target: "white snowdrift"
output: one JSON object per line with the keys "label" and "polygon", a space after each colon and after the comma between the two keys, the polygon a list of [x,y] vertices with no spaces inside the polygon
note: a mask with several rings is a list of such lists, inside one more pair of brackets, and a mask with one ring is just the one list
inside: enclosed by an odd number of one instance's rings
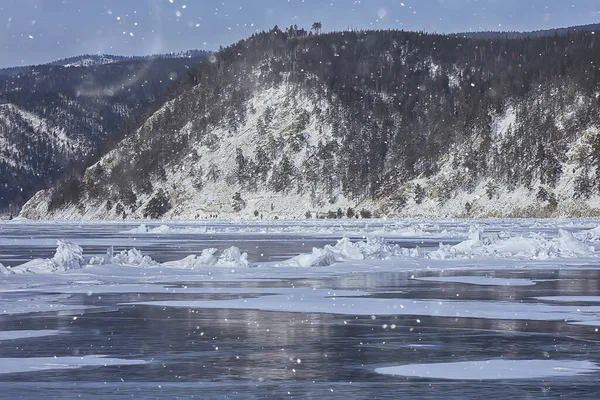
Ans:
{"label": "white snowdrift", "polygon": [[86,265],[83,255],[83,249],[79,246],[73,243],[63,240],[57,240],[57,248],[53,259],[35,259],[21,265],[14,267],[6,267],[0,268],[0,273],[5,274],[20,274],[24,273],[45,274],[63,272],[70,270],[80,269]]}
{"label": "white snowdrift", "polygon": [[522,236],[505,238],[501,239],[499,235],[483,237],[483,231],[473,226],[468,239],[454,246],[440,244],[439,249],[427,254],[427,258],[442,260],[460,258],[487,258],[491,257],[500,258],[514,257],[519,258],[543,260],[559,257],[563,258],[583,256],[588,256],[594,253],[594,248],[587,245],[577,239],[569,232],[561,229],[557,238],[547,239],[537,234],[531,234],[527,237]]}

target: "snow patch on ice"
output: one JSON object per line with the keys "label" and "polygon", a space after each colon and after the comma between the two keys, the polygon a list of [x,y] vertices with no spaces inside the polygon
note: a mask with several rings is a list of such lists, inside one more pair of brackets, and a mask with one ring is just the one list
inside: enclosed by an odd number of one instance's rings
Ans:
{"label": "snow patch on ice", "polygon": [[535,379],[559,377],[570,377],[584,374],[588,374],[600,371],[600,365],[587,361],[565,360],[515,360],[497,359],[495,360],[424,364],[413,364],[375,369],[376,373],[387,375],[436,379],[461,380],[485,380],[508,379]]}
{"label": "snow patch on ice", "polygon": [[13,331],[0,331],[0,341],[8,340],[12,340],[32,338],[37,338],[51,336],[59,335],[65,333],[64,331],[56,330],[17,330]]}
{"label": "snow patch on ice", "polygon": [[537,300],[566,303],[600,303],[600,296],[544,296],[542,297],[533,297]]}
{"label": "snow patch on ice", "polygon": [[80,357],[43,357],[21,358],[0,358],[0,374],[4,374],[34,372],[44,370],[71,369],[86,367],[126,366],[127,365],[141,365],[149,363],[143,360],[124,359],[114,358],[109,358],[103,355],[88,355]]}
{"label": "snow patch on ice", "polygon": [[451,283],[459,283],[472,285],[493,286],[531,286],[536,285],[535,281],[524,279],[511,279],[499,278],[484,276],[442,276],[438,277],[425,277],[415,278],[416,280],[423,281]]}
{"label": "snow patch on ice", "polygon": [[331,291],[317,291],[307,288],[295,288],[284,294],[265,295],[261,297],[198,301],[156,301],[133,303],[161,307],[209,309],[230,309],[284,312],[374,316],[387,315],[414,315],[457,318],[473,318],[503,320],[523,320],[575,322],[598,321],[599,306],[558,305],[497,301],[424,300],[407,298],[392,299],[388,298],[364,297],[370,293],[358,291],[348,295]]}

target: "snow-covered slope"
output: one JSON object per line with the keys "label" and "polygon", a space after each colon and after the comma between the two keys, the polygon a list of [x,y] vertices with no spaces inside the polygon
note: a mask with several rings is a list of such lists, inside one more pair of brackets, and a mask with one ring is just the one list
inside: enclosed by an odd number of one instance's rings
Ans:
{"label": "snow-covered slope", "polygon": [[[567,161],[562,166],[564,173],[550,192],[560,206],[554,206],[549,199],[539,197],[540,182],[534,182],[529,189],[520,185],[510,189],[493,185],[493,178],[482,179],[468,191],[459,186],[469,175],[468,168],[457,168],[458,161],[472,146],[457,147],[440,159],[438,172],[428,177],[421,177],[408,181],[393,196],[361,200],[345,197],[342,187],[334,182],[332,188],[327,180],[330,165],[323,163],[319,166],[320,182],[315,185],[307,185],[304,190],[276,191],[264,185],[248,188],[238,182],[238,157],[241,153],[248,161],[259,149],[269,148],[269,140],[281,141],[283,148],[273,153],[272,164],[278,166],[286,156],[296,171],[306,171],[305,167],[318,152],[328,145],[341,145],[341,141],[333,135],[332,118],[328,117],[336,103],[284,80],[281,84],[257,90],[245,104],[247,117],[235,133],[231,131],[226,121],[209,128],[210,136],[193,144],[185,154],[180,154],[164,166],[164,176],[150,179],[151,192],[137,192],[135,205],[128,207],[111,199],[107,193],[99,198],[88,198],[48,214],[49,191],[40,192],[25,206],[23,214],[26,218],[95,219],[147,218],[147,204],[160,192],[167,193],[171,208],[161,217],[167,219],[244,218],[291,218],[324,217],[340,209],[345,219],[348,208],[353,209],[358,217],[360,210],[367,210],[378,216],[417,217],[480,217],[577,216],[596,215],[600,209],[600,197],[592,196],[588,199],[575,198],[573,182],[581,167],[576,158],[576,153],[589,144],[585,141],[600,133],[599,129],[588,129],[580,139],[569,144]],[[130,154],[131,149],[144,142],[144,132],[150,130],[163,113],[177,113],[174,103],[168,103],[138,131],[137,137],[124,141],[120,148],[110,153],[88,170],[84,179],[84,186],[99,178],[97,171],[115,171]],[[505,112],[494,118],[493,131],[499,145],[515,123],[514,110],[509,106]],[[303,129],[296,133],[302,138],[298,144],[293,137],[298,128],[298,119],[305,113],[311,116]],[[260,127],[265,113],[270,114],[272,121],[267,127],[270,134],[265,136]],[[192,123],[187,123],[177,135],[187,137],[193,136]],[[270,182],[278,169],[274,166],[266,172],[266,182]],[[415,193],[418,185],[425,195],[421,201]],[[403,199],[403,205],[398,206],[398,192]]]}
{"label": "snow-covered slope", "polygon": [[[348,32],[301,38],[275,29],[229,47],[203,64],[178,87],[176,94],[96,164],[87,169],[83,177],[37,194],[25,205],[22,215],[28,218],[80,219],[162,218],[171,219],[219,218],[346,218],[378,216],[423,217],[586,216],[600,214],[600,125],[597,86],[589,80],[587,56],[600,58],[600,51],[588,51],[595,39],[586,33],[576,33],[578,41],[566,36],[542,54],[537,50],[546,39],[495,43],[402,32]],[[505,57],[471,60],[474,50],[479,55],[510,44]],[[559,69],[542,69],[566,51],[572,61]],[[527,53],[529,63],[519,61]],[[527,86],[517,79],[529,79]]]}

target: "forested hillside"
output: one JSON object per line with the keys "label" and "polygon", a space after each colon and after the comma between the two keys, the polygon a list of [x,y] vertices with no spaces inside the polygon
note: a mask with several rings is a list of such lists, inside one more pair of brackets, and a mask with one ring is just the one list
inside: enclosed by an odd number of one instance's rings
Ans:
{"label": "forested hillside", "polygon": [[131,60],[104,65],[80,66],[45,65],[7,70],[6,75],[0,75],[0,186],[0,210],[10,204],[22,204],[39,189],[46,187],[73,167],[84,164],[108,140],[120,140],[127,121],[134,125],[138,116],[153,103],[159,100],[164,93],[183,73],[197,66],[201,58]]}
{"label": "forested hillside", "polygon": [[481,39],[398,31],[359,31],[312,35],[292,27],[263,32],[220,51],[178,82],[163,105],[109,153],[83,173],[72,175],[54,189],[39,193],[27,205],[23,215],[33,218],[78,218],[254,216],[276,217],[353,217],[362,211],[362,215],[496,216],[589,215],[599,213],[600,165],[600,44],[594,31],[574,30],[561,35],[517,39]]}

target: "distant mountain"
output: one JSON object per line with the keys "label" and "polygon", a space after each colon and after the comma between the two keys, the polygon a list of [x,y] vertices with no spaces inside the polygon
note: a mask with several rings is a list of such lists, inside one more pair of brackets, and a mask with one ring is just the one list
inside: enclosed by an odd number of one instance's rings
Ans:
{"label": "distant mountain", "polygon": [[144,56],[120,56],[104,54],[102,55],[84,55],[58,60],[49,64],[54,65],[60,65],[66,67],[74,67],[103,65],[126,61],[145,60],[161,59],[192,58],[205,57],[212,52],[201,50],[189,50],[176,53],[167,53]]}
{"label": "distant mountain", "polygon": [[[163,59],[190,58],[204,58],[212,53],[209,51],[193,49],[185,51],[150,55],[144,56],[124,56],[104,54],[100,55],[96,54],[89,54],[71,57],[54,61],[46,64],[37,65],[52,65],[68,67],[90,67],[128,61],[144,60]],[[10,77],[22,71],[26,71],[35,66],[15,66],[17,67],[0,68],[0,77]]]}
{"label": "distant mountain", "polygon": [[595,32],[595,34],[600,34],[600,23],[596,24],[592,24],[576,26],[565,28],[558,28],[525,32],[503,31],[475,32],[457,33],[456,36],[475,39],[513,39],[536,38],[559,36],[564,36],[571,33],[584,32]]}
{"label": "distant mountain", "polygon": [[0,212],[11,204],[21,205],[38,190],[45,187],[63,175],[65,171],[84,164],[102,148],[119,139],[127,123],[136,124],[136,120],[150,105],[159,100],[169,87],[181,76],[196,67],[203,57],[187,58],[165,57],[142,60],[121,60],[107,56],[99,59],[100,63],[87,63],[85,56],[77,59],[64,60],[73,65],[79,62],[80,68],[51,65],[28,67],[0,76]]}
{"label": "distant mountain", "polygon": [[24,207],[22,215],[29,218],[208,218],[212,217],[263,218],[366,217],[372,216],[505,217],[600,215],[600,37],[587,30],[572,30],[563,35],[516,39],[478,39],[400,31],[365,31],[310,35],[292,28],[258,33],[217,53],[171,87],[162,103],[156,103],[117,145],[85,170],[76,171],[51,189],[37,193]]}

